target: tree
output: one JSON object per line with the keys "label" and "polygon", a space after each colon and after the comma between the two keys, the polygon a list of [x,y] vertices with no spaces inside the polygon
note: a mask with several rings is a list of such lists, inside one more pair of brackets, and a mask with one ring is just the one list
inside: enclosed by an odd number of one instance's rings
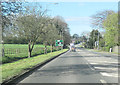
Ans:
{"label": "tree", "polygon": [[45,18],[47,19],[46,23],[48,24],[44,27],[44,33],[42,34],[43,42],[45,46],[44,50],[44,54],[47,54],[47,45],[50,44],[51,46],[51,53],[53,48],[53,43],[54,43],[56,38],[58,35],[57,29],[55,27],[53,21],[50,17]]}
{"label": "tree", "polygon": [[92,30],[92,32],[90,32],[90,35],[88,43],[88,47],[93,48],[95,47],[95,42],[98,41],[98,34],[99,36],[99,41],[102,37],[99,31],[97,30]]}
{"label": "tree", "polygon": [[97,28],[101,28],[105,30],[105,33],[103,38],[101,40],[100,38],[100,43],[101,47],[106,46],[109,50],[109,48],[113,48],[112,47],[117,45],[118,47],[120,45],[118,33],[119,35],[120,31],[119,29],[118,25],[119,27],[118,20],[119,22],[118,17],[119,19],[118,13],[120,12],[117,13],[111,10],[107,10],[107,11],[100,12],[93,16],[92,19],[93,17],[93,21],[92,25]]}
{"label": "tree", "polygon": [[92,16],[92,26],[95,28],[104,28],[103,23],[105,19],[106,19],[108,15],[110,15],[114,13],[114,11],[110,10],[104,10],[106,11],[99,12],[96,14]]}
{"label": "tree", "polygon": [[73,37],[74,39],[78,39],[79,37],[79,35],[78,34],[74,34]]}
{"label": "tree", "polygon": [[[64,19],[61,17],[60,16],[57,16],[53,18],[54,23],[57,30],[58,30],[58,34],[59,34],[61,40],[63,40],[63,42],[65,46],[64,47],[69,43],[70,43],[70,33],[69,33],[69,29],[67,23],[64,21]],[[67,39],[67,38],[69,38]],[[69,40],[68,40],[69,39]]]}
{"label": "tree", "polygon": [[21,0],[7,1],[1,0],[3,1],[0,1],[1,8],[2,10],[1,9],[2,21],[2,27],[4,32],[6,27],[7,28],[11,25],[13,24],[12,21],[14,18],[15,14],[20,13],[18,12],[24,11],[22,9],[22,5],[23,1],[22,3]]}
{"label": "tree", "polygon": [[18,16],[16,20],[17,26],[19,28],[16,28],[16,31],[18,31],[19,35],[24,36],[28,41],[28,57],[31,57],[31,53],[34,47],[34,45],[39,37],[41,37],[39,36],[45,32],[44,28],[47,24],[46,23],[46,16],[44,16],[44,12],[42,12],[39,10],[40,11],[36,10],[34,9],[36,8],[31,8],[33,9],[27,9],[27,12],[23,14]]}
{"label": "tree", "polygon": [[106,38],[102,37],[99,42],[99,46],[103,48],[103,46],[105,51],[105,39]]}
{"label": "tree", "polygon": [[75,44],[81,43],[80,42],[80,38],[78,34],[73,34],[72,39],[75,40]]}
{"label": "tree", "polygon": [[113,13],[113,14],[107,16],[107,17],[103,24],[106,31],[105,36],[105,40],[106,44],[109,48],[117,45],[118,45],[119,47],[120,43],[118,40],[118,34],[119,30],[118,25],[118,14],[117,13]]}
{"label": "tree", "polygon": [[63,39],[63,34],[65,33],[63,33],[67,27],[67,25],[63,18],[59,16],[55,16],[57,17],[54,17],[54,23],[56,27],[56,28],[59,32],[59,34],[62,41]]}
{"label": "tree", "polygon": [[58,34],[58,32],[53,23],[51,23],[49,32],[47,36],[47,41],[49,45],[50,43],[51,47],[51,53],[53,50],[53,46],[55,46],[55,40],[58,40],[60,38]]}
{"label": "tree", "polygon": [[80,37],[82,41],[81,41],[83,46],[86,48],[87,46],[87,37],[84,35]]}
{"label": "tree", "polygon": [[66,48],[68,44],[69,45],[71,41],[70,31],[69,33],[69,28],[67,28],[63,35],[64,37],[63,41],[64,39],[64,44],[63,48]]}

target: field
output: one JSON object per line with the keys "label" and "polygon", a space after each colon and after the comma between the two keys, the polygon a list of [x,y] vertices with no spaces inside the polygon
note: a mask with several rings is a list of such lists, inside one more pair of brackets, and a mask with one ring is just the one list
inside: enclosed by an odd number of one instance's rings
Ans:
{"label": "field", "polygon": [[[4,44],[4,53],[5,55],[2,59],[2,63],[7,63],[21,59],[26,58],[27,58],[28,54],[28,45],[26,44]],[[37,44],[36,46],[35,44],[33,51],[32,52],[32,56],[43,54],[44,54],[44,45],[41,45]],[[49,53],[51,50],[50,51],[51,47],[49,46],[47,46],[47,52]],[[54,48],[53,51],[56,51],[58,49]]]}
{"label": "field", "polygon": [[[4,48],[28,48],[28,45],[26,44],[4,44]],[[44,45],[40,45],[39,44],[35,45],[35,47],[44,47]],[[49,45],[49,47],[50,47],[50,46]]]}

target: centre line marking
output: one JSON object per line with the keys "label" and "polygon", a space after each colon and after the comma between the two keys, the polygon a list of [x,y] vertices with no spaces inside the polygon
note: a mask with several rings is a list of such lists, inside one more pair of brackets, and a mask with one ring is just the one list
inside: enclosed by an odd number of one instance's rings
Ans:
{"label": "centre line marking", "polygon": [[96,69],[92,69],[94,68],[87,62],[89,68],[93,70],[94,70]]}

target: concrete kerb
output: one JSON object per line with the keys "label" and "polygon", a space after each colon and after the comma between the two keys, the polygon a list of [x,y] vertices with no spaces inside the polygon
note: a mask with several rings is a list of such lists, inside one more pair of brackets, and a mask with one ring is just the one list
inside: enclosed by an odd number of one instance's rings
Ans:
{"label": "concrete kerb", "polygon": [[9,84],[15,85],[25,78],[27,77],[39,68],[40,68],[54,59],[65,53],[69,51],[70,50],[68,50],[64,52],[49,59],[41,63],[36,65],[37,66],[34,66],[28,70],[23,72],[24,73],[22,73],[11,78],[7,80],[4,81],[4,83],[3,81],[1,85],[11,85]]}

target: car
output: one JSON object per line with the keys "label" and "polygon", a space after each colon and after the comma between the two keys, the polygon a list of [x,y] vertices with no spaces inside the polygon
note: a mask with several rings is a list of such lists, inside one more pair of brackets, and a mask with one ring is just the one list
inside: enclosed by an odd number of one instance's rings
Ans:
{"label": "car", "polygon": [[75,52],[76,51],[74,46],[72,46],[71,49],[72,52]]}

